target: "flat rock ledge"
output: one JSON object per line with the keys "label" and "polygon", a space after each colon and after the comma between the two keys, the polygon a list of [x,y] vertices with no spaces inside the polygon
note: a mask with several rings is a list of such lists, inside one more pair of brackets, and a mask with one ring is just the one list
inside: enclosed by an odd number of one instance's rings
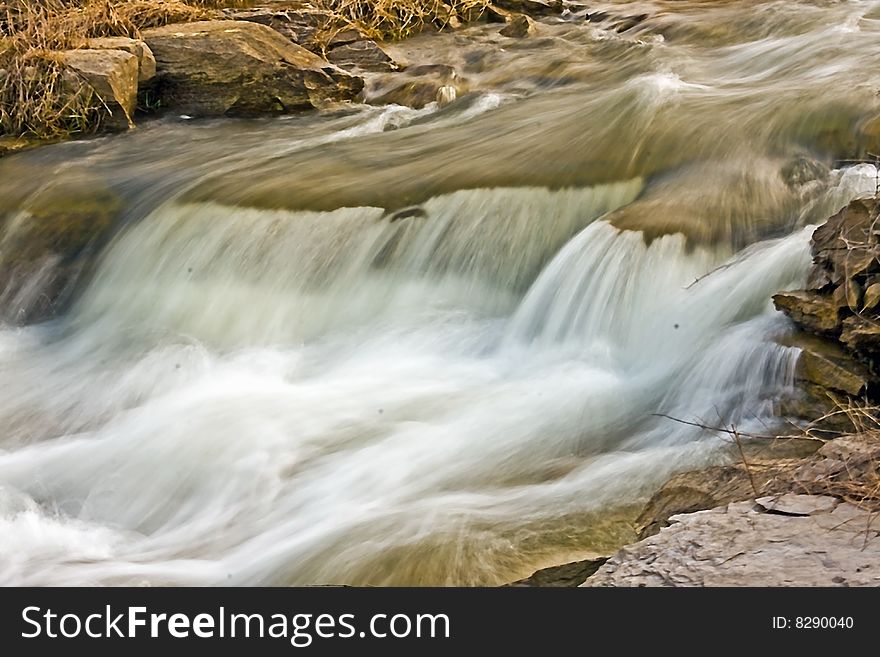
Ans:
{"label": "flat rock ledge", "polygon": [[705,511],[672,516],[669,525],[655,535],[620,550],[581,585],[586,587],[620,586],[880,586],[880,516],[829,496],[788,494],[738,502]]}

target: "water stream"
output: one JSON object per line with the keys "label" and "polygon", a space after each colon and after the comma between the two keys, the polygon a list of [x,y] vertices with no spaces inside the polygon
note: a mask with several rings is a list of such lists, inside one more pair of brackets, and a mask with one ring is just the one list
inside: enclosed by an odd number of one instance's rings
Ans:
{"label": "water stream", "polygon": [[0,248],[29,220],[28,206],[45,195],[99,189],[125,200],[119,228],[63,314],[47,323],[0,325],[0,582],[7,584],[499,584],[527,574],[540,565],[612,548],[626,537],[631,510],[673,473],[727,459],[724,442],[659,415],[752,427],[772,425],[781,395],[791,388],[797,350],[776,344],[788,325],[769,302],[773,292],[802,285],[809,265],[810,226],[876,186],[874,166],[842,161],[866,155],[880,111],[880,2],[639,2],[649,17],[627,31],[570,17],[526,41],[505,40],[487,25],[400,44],[401,53],[459,67],[471,87],[446,108],[354,107],[270,120],[188,121],[171,116],[123,135],[50,147],[0,160]]}

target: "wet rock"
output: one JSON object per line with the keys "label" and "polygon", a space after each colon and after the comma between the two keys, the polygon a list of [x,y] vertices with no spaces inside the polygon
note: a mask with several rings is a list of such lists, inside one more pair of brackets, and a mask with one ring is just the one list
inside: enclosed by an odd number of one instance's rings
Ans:
{"label": "wet rock", "polygon": [[59,56],[62,63],[94,89],[109,111],[109,115],[104,121],[104,126],[113,129],[125,129],[132,125],[132,120],[137,103],[139,69],[137,56],[121,50],[99,50],[79,49],[61,52]]}
{"label": "wet rock", "polygon": [[819,513],[830,513],[840,501],[833,497],[820,495],[802,495],[787,493],[780,495],[763,497],[755,500],[756,505],[765,511],[793,516],[807,516]]}
{"label": "wet rock", "polygon": [[420,109],[433,102],[444,104],[443,101],[448,102],[450,94],[448,86],[437,81],[427,80],[412,80],[408,81],[402,81],[399,85],[369,101],[373,104],[381,105],[388,104],[398,104],[416,109]]}
{"label": "wet rock", "polygon": [[591,576],[607,561],[607,557],[594,558],[540,569],[528,577],[511,583],[505,586],[516,587],[573,587],[580,586]]}
{"label": "wet rock", "polygon": [[86,40],[84,44],[86,48],[94,50],[120,50],[136,56],[138,60],[138,83],[142,85],[151,81],[156,76],[156,60],[151,50],[144,41],[125,37],[101,37]]}
{"label": "wet rock", "polygon": [[405,219],[416,218],[427,218],[427,213],[421,206],[414,206],[409,208],[404,208],[391,214],[389,220],[391,223]]}
{"label": "wet rock", "polygon": [[503,36],[514,38],[522,38],[536,34],[536,26],[534,21],[524,14],[516,14],[509,17],[506,26],[498,32]]}
{"label": "wet rock", "polygon": [[360,39],[331,48],[327,53],[327,60],[347,70],[366,71],[392,71],[397,70],[398,66],[385,51],[380,48],[374,41],[367,39]]}
{"label": "wet rock", "polygon": [[777,309],[786,313],[797,325],[811,332],[822,334],[834,334],[840,331],[841,325],[840,307],[830,298],[811,291],[796,291],[774,295],[773,301]]}
{"label": "wet rock", "polygon": [[50,187],[38,195],[21,211],[0,224],[0,316],[4,321],[22,324],[49,319],[65,309],[79,283],[90,271],[99,250],[108,240],[123,207],[121,199],[108,189],[102,189],[98,180],[89,185],[60,185]]}
{"label": "wet rock", "polygon": [[144,31],[142,36],[155,55],[158,69],[157,93],[164,103],[182,112],[196,116],[253,115],[268,113],[282,113],[353,98],[362,90],[363,80],[346,72],[311,52],[294,44],[273,29],[259,23],[243,21],[204,21],[188,24],[176,24]]}
{"label": "wet rock", "polygon": [[797,361],[796,372],[798,379],[841,392],[854,397],[859,396],[867,390],[871,380],[871,375],[865,366],[855,361],[832,343],[826,345],[820,342],[815,342],[807,346],[803,347]]}
{"label": "wet rock", "polygon": [[610,559],[582,586],[880,586],[880,532],[871,519],[872,513],[845,502],[801,500],[796,496],[786,496],[788,506],[813,509],[811,515],[788,515],[771,512],[752,502],[737,502],[705,511],[675,516],[670,519],[671,524],[656,535],[622,549]]}

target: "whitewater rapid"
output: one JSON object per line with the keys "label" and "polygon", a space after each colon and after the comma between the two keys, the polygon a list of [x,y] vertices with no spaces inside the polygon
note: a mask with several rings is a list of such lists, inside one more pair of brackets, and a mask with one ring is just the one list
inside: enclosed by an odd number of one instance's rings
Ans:
{"label": "whitewater rapid", "polygon": [[[571,88],[528,94],[513,86],[468,95],[445,108],[357,107],[342,113],[259,122],[164,123],[127,135],[0,164],[0,196],[10,207],[0,246],[31,216],[15,195],[40,194],[27,167],[51,171],[51,186],[105,183],[129,202],[117,230],[65,312],[41,325],[0,325],[0,584],[270,584],[501,584],[548,565],[607,551],[632,538],[631,512],[673,473],[729,459],[728,445],[716,435],[668,418],[765,431],[778,419],[779,401],[792,390],[797,351],[776,341],[790,329],[769,300],[775,292],[802,286],[810,263],[809,242],[814,223],[877,188],[874,166],[835,161],[828,152],[862,130],[868,87],[849,84],[858,53],[833,51],[827,39],[880,41],[876,3],[812,3],[801,15],[780,3],[766,3],[774,34],[755,24],[681,22],[661,12],[634,36],[591,27],[560,37],[568,73],[590,72]],[[51,261],[21,295],[35,295],[54,271]],[[812,61],[803,48],[821,43],[826,61]],[[836,100],[819,83],[853,92]],[[717,29],[719,42],[703,48],[708,28]]]}

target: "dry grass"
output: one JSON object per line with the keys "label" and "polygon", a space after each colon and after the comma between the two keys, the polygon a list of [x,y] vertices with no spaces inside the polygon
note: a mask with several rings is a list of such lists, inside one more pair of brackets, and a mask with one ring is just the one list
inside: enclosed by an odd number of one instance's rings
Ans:
{"label": "dry grass", "polygon": [[[843,468],[816,481],[810,492],[831,495],[872,511],[880,513],[880,447],[856,454],[845,459]],[[813,437],[812,426],[820,425],[834,414],[843,414],[854,428],[853,434],[841,434],[838,438],[857,437],[870,444],[880,445],[880,407],[855,400],[850,400],[838,403],[838,408],[805,428],[805,435]]]}
{"label": "dry grass", "polygon": [[476,20],[483,14],[490,3],[488,0],[313,0],[315,8],[330,13],[342,23],[353,24],[370,37],[378,40],[399,39],[432,28],[441,29]]}
{"label": "dry grass", "polygon": [[[736,445],[739,458],[749,479],[755,497],[762,495],[763,486],[756,485],[751,463],[747,460],[743,447],[743,441],[766,441],[787,440],[798,437],[819,442],[826,446],[834,447],[835,441],[851,441],[861,444],[860,448],[841,450],[845,455],[842,460],[821,469],[805,479],[794,478],[789,483],[793,491],[809,494],[833,496],[875,513],[880,513],[880,406],[857,399],[845,398],[836,401],[834,410],[806,425],[793,427],[796,431],[784,435],[747,433],[739,430],[734,426],[714,425],[699,420],[691,421],[660,414],[658,416],[689,426],[700,428]],[[839,418],[845,418],[850,428],[844,431],[828,429],[829,420],[839,423]],[[804,459],[804,463],[823,459],[824,447],[817,456]]]}
{"label": "dry grass", "polygon": [[193,21],[215,16],[217,7],[240,4],[239,0],[0,0],[0,135],[25,136],[47,139],[97,131],[108,114],[103,102],[83,80],[59,62],[53,51],[78,47],[84,38],[104,36],[137,36],[141,29],[177,22]]}

